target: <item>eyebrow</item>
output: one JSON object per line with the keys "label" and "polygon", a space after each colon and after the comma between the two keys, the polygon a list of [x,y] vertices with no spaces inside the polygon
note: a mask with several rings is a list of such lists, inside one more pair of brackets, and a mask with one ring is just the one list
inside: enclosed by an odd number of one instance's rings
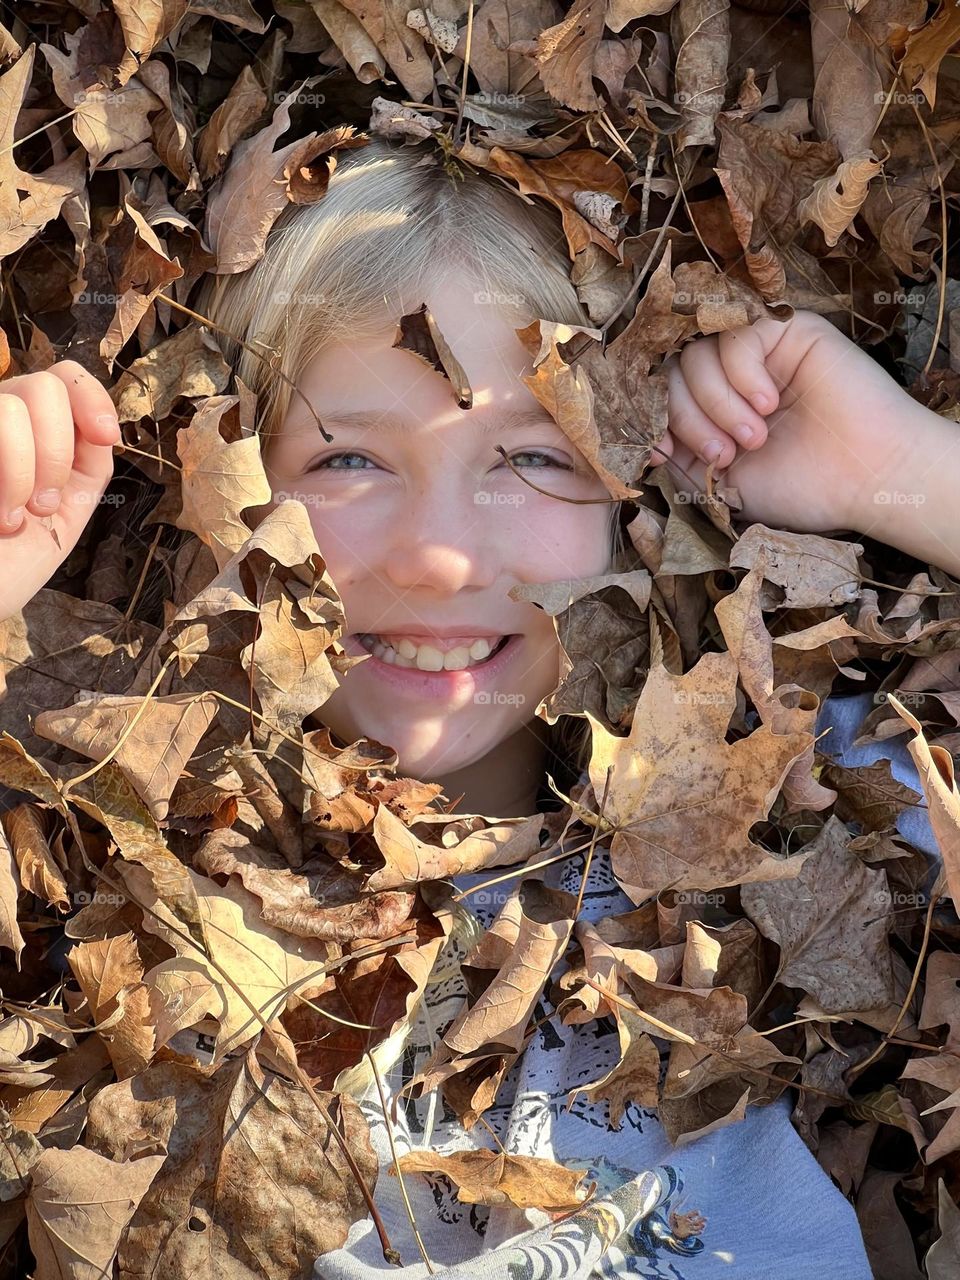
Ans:
{"label": "eyebrow", "polygon": [[[400,415],[370,410],[347,411],[343,410],[322,416],[321,420],[325,428],[338,427],[361,427],[374,434],[390,431],[403,433],[411,431],[411,423]],[[484,437],[507,431],[544,426],[559,426],[546,410],[522,409],[511,409],[483,419],[477,427],[478,433]],[[308,422],[298,417],[293,428],[298,433],[313,426],[312,420]]]}

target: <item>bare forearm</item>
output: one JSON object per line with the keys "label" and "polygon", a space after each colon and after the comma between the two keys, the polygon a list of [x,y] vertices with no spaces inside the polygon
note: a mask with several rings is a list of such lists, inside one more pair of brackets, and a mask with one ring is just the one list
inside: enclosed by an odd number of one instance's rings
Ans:
{"label": "bare forearm", "polygon": [[904,433],[904,448],[900,453],[900,463],[892,474],[877,477],[875,486],[861,500],[854,526],[857,531],[902,550],[924,562],[937,566],[953,576],[960,578],[960,425],[918,405],[908,409],[908,423],[899,427]]}

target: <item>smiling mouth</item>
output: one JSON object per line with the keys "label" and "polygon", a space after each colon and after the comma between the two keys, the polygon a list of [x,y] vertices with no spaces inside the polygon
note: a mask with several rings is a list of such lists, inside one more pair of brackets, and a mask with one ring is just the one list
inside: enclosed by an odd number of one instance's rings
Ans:
{"label": "smiling mouth", "polygon": [[392,645],[385,642],[376,634],[358,633],[356,638],[365,649],[387,665],[433,673],[470,670],[481,668],[491,661],[513,637],[509,634],[502,636],[492,650],[482,657],[473,657],[468,646],[459,646],[444,652],[425,642],[416,647],[416,653],[410,654],[411,645],[404,645],[406,652],[401,652]]}

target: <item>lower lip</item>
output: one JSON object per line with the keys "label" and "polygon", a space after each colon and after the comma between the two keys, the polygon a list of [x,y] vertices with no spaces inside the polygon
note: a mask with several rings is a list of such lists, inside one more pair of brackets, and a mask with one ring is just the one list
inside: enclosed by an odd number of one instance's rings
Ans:
{"label": "lower lip", "polygon": [[470,695],[476,691],[494,689],[499,677],[523,644],[523,636],[513,635],[496,655],[485,663],[462,670],[432,672],[396,666],[384,662],[365,648],[356,635],[352,634],[341,640],[342,647],[351,656],[368,655],[369,661],[359,665],[387,686],[426,699],[438,699]]}

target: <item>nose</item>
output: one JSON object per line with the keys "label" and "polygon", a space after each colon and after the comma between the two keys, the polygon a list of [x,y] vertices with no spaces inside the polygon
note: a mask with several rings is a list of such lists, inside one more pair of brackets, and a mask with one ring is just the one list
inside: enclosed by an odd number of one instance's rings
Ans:
{"label": "nose", "polygon": [[388,544],[384,547],[382,563],[384,576],[399,590],[427,588],[445,595],[464,590],[490,588],[502,573],[503,544],[492,527],[489,508],[474,502],[474,487],[470,483],[453,488],[442,484],[421,486],[413,495],[404,519],[395,524]]}

